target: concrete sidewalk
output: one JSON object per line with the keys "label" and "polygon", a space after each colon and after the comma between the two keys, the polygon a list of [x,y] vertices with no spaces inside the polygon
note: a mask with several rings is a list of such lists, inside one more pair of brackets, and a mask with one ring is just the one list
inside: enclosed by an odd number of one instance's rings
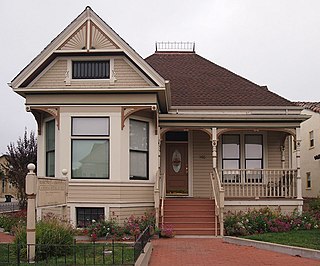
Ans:
{"label": "concrete sidewalk", "polygon": [[269,265],[276,266],[286,266],[284,265],[297,266],[306,265],[311,266],[320,265],[320,261],[292,256],[275,252],[268,251],[255,248],[242,246],[226,243],[220,238],[174,238],[172,239],[162,239],[152,240],[153,247],[153,251],[149,265],[152,266],[159,266],[172,265],[176,266],[195,265],[215,265],[240,266],[244,265],[249,266]]}

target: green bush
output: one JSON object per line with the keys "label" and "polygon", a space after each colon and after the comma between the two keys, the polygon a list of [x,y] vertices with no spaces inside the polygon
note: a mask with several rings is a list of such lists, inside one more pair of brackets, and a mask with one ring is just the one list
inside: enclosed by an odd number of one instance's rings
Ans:
{"label": "green bush", "polygon": [[315,212],[320,212],[320,199],[319,197],[315,199],[312,199],[309,203],[309,207],[310,211]]}
{"label": "green bush", "polygon": [[226,235],[239,236],[258,234],[269,232],[286,232],[292,230],[297,230],[302,229],[307,230],[320,227],[320,217],[319,212],[307,212],[300,214],[296,211],[289,215],[290,214],[285,215],[281,213],[280,209],[275,211],[268,208],[264,208],[259,210],[254,210],[246,212],[232,213],[228,213],[225,218],[224,224]]}
{"label": "green bush", "polygon": [[4,230],[4,231],[9,232],[13,232],[14,228],[19,225],[25,225],[26,223],[26,212],[24,211],[19,211],[17,212],[9,213],[0,215],[0,227],[5,229]]}
{"label": "green bush", "polygon": [[[73,243],[74,231],[70,224],[63,221],[54,216],[50,215],[39,221],[36,225],[36,260],[42,260],[50,256],[62,256],[71,252],[71,246]],[[17,244],[19,243],[22,248],[21,253],[25,255],[27,250],[26,243],[26,226],[18,226],[15,231],[15,238],[14,242]]]}

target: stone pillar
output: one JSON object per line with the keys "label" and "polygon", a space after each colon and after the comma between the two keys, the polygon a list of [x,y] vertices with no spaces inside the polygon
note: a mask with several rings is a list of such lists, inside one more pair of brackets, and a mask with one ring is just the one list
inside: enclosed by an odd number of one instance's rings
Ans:
{"label": "stone pillar", "polygon": [[297,199],[301,200],[301,205],[298,206],[298,211],[301,212],[302,212],[302,189],[301,170],[300,155],[301,145],[301,141],[300,128],[296,128],[296,157],[297,175]]}
{"label": "stone pillar", "polygon": [[26,228],[27,234],[27,257],[29,262],[33,263],[35,260],[35,255],[36,233],[36,176],[34,172],[35,168],[34,164],[30,163],[29,165],[28,163],[28,168],[29,172],[26,177],[26,184],[27,206],[27,230]]}
{"label": "stone pillar", "polygon": [[212,128],[212,140],[211,138],[212,144],[212,156],[213,164],[213,168],[217,168],[217,130],[216,128]]}

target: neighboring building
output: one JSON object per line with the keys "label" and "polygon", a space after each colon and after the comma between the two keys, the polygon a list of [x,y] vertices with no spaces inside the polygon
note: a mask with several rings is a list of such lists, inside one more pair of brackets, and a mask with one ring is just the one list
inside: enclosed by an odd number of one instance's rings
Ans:
{"label": "neighboring building", "polygon": [[297,102],[296,104],[304,108],[305,109],[301,112],[312,117],[301,123],[301,166],[302,188],[303,198],[314,198],[320,196],[320,102]]}
{"label": "neighboring building", "polygon": [[6,178],[6,172],[1,166],[2,165],[6,163],[6,155],[1,155],[0,157],[0,175],[1,185],[0,194],[0,198],[5,198],[6,195],[10,195],[15,198],[16,198],[16,190],[12,185]]}
{"label": "neighboring building", "polygon": [[[114,217],[122,221],[131,214],[140,215],[146,210],[156,208],[157,215],[161,209],[160,221],[169,222],[168,218],[176,219],[176,230],[180,233],[213,233],[217,223],[210,221],[198,226],[198,231],[187,222],[181,222],[184,218],[200,220],[198,209],[205,204],[198,201],[190,203],[190,198],[217,199],[206,203],[214,207],[222,221],[223,211],[265,207],[281,207],[284,212],[302,207],[300,171],[291,168],[293,159],[299,161],[300,123],[308,117],[301,115],[302,108],[271,92],[264,86],[257,85],[211,62],[195,53],[193,44],[181,44],[185,47],[166,47],[171,44],[158,44],[156,52],[144,60],[114,31],[88,7],[27,66],[10,82],[13,90],[25,98],[27,110],[33,113],[38,124],[38,176],[61,177],[61,169],[67,169],[69,180],[68,202],[70,221],[79,227],[97,216]],[[296,158],[292,158],[288,149],[290,136],[296,137],[298,150]],[[182,213],[188,205],[195,207],[187,214]],[[162,202],[176,206],[174,210]],[[173,211],[181,213],[178,218]],[[224,190],[219,189],[219,180]],[[215,215],[211,212],[205,217]]]}

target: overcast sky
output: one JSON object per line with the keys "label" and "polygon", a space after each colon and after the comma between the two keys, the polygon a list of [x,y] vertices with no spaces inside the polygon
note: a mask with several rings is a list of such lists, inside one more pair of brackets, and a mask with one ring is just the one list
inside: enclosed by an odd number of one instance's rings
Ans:
{"label": "overcast sky", "polygon": [[36,124],[31,114],[25,111],[24,99],[11,91],[7,84],[56,36],[89,5],[107,23],[144,58],[153,53],[156,41],[194,41],[196,45],[196,52],[202,56],[260,85],[267,85],[270,90],[292,101],[320,101],[320,0],[203,0],[199,1],[183,0],[163,0],[159,1],[143,0],[128,1],[122,0],[113,1],[105,0],[54,0],[0,0],[1,19],[0,30],[1,35],[0,48],[1,52],[0,69],[0,154],[7,151],[6,146],[23,135],[25,126],[29,130],[36,130]]}

